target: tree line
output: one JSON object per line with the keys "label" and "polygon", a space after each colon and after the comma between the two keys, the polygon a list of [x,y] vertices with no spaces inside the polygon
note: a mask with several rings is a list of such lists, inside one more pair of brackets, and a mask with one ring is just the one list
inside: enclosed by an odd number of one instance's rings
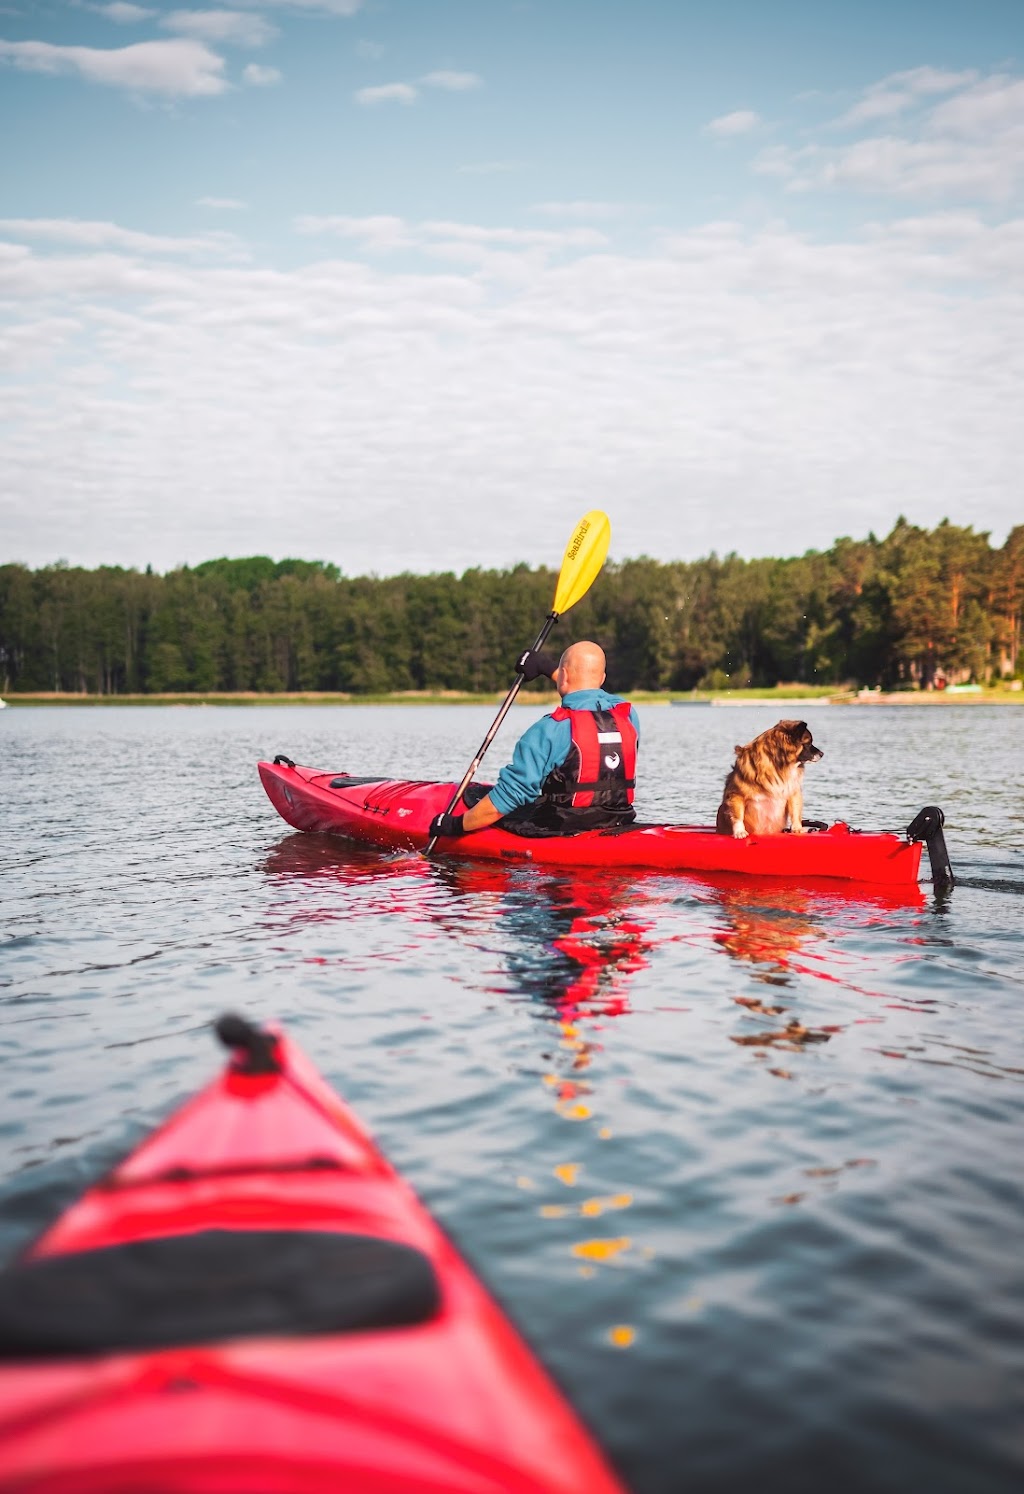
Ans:
{"label": "tree line", "polygon": [[[551,606],[556,572],[520,564],[508,570],[350,578],[328,562],[253,558],[213,560],[157,575],[150,569],[0,566],[0,691],[95,693],[338,691],[357,695],[412,690],[497,691],[507,685],[516,653],[528,644]],[[1016,526],[999,549],[982,533],[944,521],[929,532],[900,518],[886,538],[838,539],[828,550],[782,559],[713,555],[691,562],[661,562],[643,558],[607,565],[588,595],[560,624],[556,636],[561,647],[579,637],[595,638],[608,652],[610,687],[622,691],[771,686],[778,683],[929,686],[939,680],[980,682],[1022,673],[1021,623],[1024,606],[1024,525]]]}

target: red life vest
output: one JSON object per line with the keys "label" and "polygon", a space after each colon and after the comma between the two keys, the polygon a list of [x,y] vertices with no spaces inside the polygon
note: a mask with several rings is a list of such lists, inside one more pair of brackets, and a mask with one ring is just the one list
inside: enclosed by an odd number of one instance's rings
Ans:
{"label": "red life vest", "polygon": [[570,721],[572,745],[564,762],[549,773],[542,790],[542,802],[557,810],[566,825],[585,821],[613,823],[632,820],[638,735],[630,721],[630,702],[621,702],[607,709],[575,710],[562,706],[551,713],[552,719]]}

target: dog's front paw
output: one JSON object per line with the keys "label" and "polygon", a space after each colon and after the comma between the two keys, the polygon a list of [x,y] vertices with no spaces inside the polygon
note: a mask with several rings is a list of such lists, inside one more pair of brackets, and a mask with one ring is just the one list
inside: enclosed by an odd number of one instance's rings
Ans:
{"label": "dog's front paw", "polygon": [[747,838],[748,834],[742,822],[734,822],[732,828],[732,837],[738,839]]}
{"label": "dog's front paw", "polygon": [[801,822],[797,821],[791,827],[791,833],[795,835],[806,833],[804,828]]}

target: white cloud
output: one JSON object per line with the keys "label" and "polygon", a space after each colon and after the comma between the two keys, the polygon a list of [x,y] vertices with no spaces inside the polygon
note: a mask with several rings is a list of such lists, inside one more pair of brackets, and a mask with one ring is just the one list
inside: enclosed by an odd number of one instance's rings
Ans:
{"label": "white cloud", "polygon": [[913,141],[895,137],[878,137],[856,143],[820,167],[817,180],[824,187],[849,186],[865,191],[886,193],[895,196],[909,195],[1001,198],[1009,196],[1023,161],[1007,160],[987,149],[950,149],[949,144],[940,140]]}
{"label": "white cloud", "polygon": [[924,65],[890,75],[884,82],[884,86],[902,86],[915,94],[925,96],[952,92],[973,83],[978,77],[977,71],[972,69],[955,72]]}
{"label": "white cloud", "polygon": [[100,49],[76,46],[58,46],[38,41],[10,42],[0,40],[0,62],[6,60],[20,70],[55,75],[77,75],[87,81],[140,93],[153,93],[169,97],[208,96],[220,94],[229,87],[223,76],[224,60],[198,41],[183,38],[139,43],[116,49]]}
{"label": "white cloud", "polygon": [[739,110],[715,118],[704,127],[704,132],[721,139],[728,139],[749,133],[761,124],[760,116],[751,110]]}
{"label": "white cloud", "polygon": [[420,226],[426,242],[439,238],[450,242],[457,241],[482,245],[494,245],[556,249],[568,247],[583,248],[597,248],[609,242],[602,233],[586,227],[563,230],[545,230],[482,226],[449,221],[427,221]]}
{"label": "white cloud", "polygon": [[107,221],[70,219],[0,219],[0,232],[16,238],[86,250],[116,250],[144,256],[167,255],[230,255],[237,258],[242,247],[234,236],[222,232],[210,233],[199,236],[169,236],[150,234],[128,229]]}
{"label": "white cloud", "polygon": [[383,85],[365,87],[356,91],[355,97],[358,103],[365,106],[373,106],[384,103],[400,103],[407,106],[415,102],[418,97],[418,90],[413,86],[402,81]]}
{"label": "white cloud", "polygon": [[884,119],[903,112],[913,101],[913,95],[905,91],[878,87],[871,91],[860,101],[834,123],[837,128]]}
{"label": "white cloud", "polygon": [[420,82],[425,85],[455,92],[472,90],[482,86],[483,80],[476,74],[469,72],[462,72],[443,70],[438,70],[427,74],[420,78]]}
{"label": "white cloud", "polygon": [[235,211],[240,211],[248,208],[248,204],[241,200],[232,198],[211,196],[204,196],[196,199],[196,205],[216,210]]}
{"label": "white cloud", "polygon": [[758,154],[752,168],[762,175],[780,177],[789,192],[845,189],[894,197],[947,198],[995,202],[1011,200],[1024,182],[1024,78],[996,74],[980,80],[973,72],[957,74],[922,68],[891,76],[867,91],[863,101],[834,124],[847,127],[908,111],[899,128],[839,145],[814,143],[796,149],[777,145]]}
{"label": "white cloud", "polygon": [[[347,572],[463,567],[560,552],[567,523],[596,499],[612,516],[617,554],[788,553],[890,526],[897,512],[928,525],[947,515],[1002,534],[1019,519],[1024,437],[1019,395],[1024,334],[1024,218],[991,225],[976,213],[913,217],[846,241],[818,243],[782,227],[756,233],[718,222],[625,256],[602,244],[462,222],[409,223],[399,218],[306,220],[307,229],[341,234],[345,249],[286,270],[173,254],[126,227],[36,229],[56,252],[25,253],[33,225],[0,224],[0,345],[8,435],[0,460],[0,525],[7,551],[38,565],[62,553],[74,561],[168,565],[226,553],[298,554],[338,561]],[[427,251],[442,243],[473,250],[469,264],[384,269],[369,257],[373,236]]]}
{"label": "white cloud", "polygon": [[1013,137],[1019,145],[1024,131],[1024,79],[997,75],[977,82],[935,108],[928,121],[928,128],[932,134],[968,138]]}
{"label": "white cloud", "polygon": [[923,244],[930,243],[934,244],[975,239],[985,231],[980,219],[973,213],[964,211],[956,212],[949,211],[893,220],[881,226],[869,226],[867,231],[875,235],[888,235],[895,239],[913,239]]}
{"label": "white cloud", "polygon": [[329,236],[356,240],[370,251],[387,252],[414,247],[417,240],[401,217],[382,215],[358,218],[344,215],[323,216],[305,215],[296,219],[294,226],[298,233],[305,236]]}
{"label": "white cloud", "polygon": [[865,90],[863,98],[834,124],[839,128],[886,118],[902,113],[929,96],[952,92],[973,83],[977,76],[975,71],[950,72],[923,66],[892,74]]}
{"label": "white cloud", "polygon": [[397,250],[418,250],[433,257],[483,258],[492,250],[537,251],[545,253],[598,248],[608,243],[606,237],[595,229],[579,228],[558,230],[524,229],[513,227],[486,227],[448,221],[429,221],[414,223],[392,216],[357,217],[340,215],[326,216],[305,215],[295,220],[296,231],[304,235],[325,235],[355,241],[367,252],[391,252]]}
{"label": "white cloud", "polygon": [[787,146],[776,145],[766,148],[758,153],[752,163],[752,169],[758,174],[771,177],[776,177],[788,183],[796,177],[801,164],[817,157],[817,150],[813,147],[794,149]]}
{"label": "white cloud", "polygon": [[278,35],[277,28],[260,17],[244,12],[229,10],[178,10],[168,14],[159,22],[163,28],[179,34],[197,37],[202,40],[215,43],[229,43],[251,47],[262,46]]}
{"label": "white cloud", "polygon": [[109,4],[96,5],[90,8],[114,22],[120,24],[134,24],[150,18],[158,13],[154,10],[130,3],[126,0],[112,0]]}
{"label": "white cloud", "polygon": [[[393,103],[409,106],[419,99],[419,86],[401,81],[397,81],[388,84],[362,87],[354,94],[357,102],[365,106]],[[471,73],[444,71],[435,71],[420,78],[417,84],[457,92],[467,91],[482,86],[482,79]]]}
{"label": "white cloud", "polygon": [[274,86],[281,80],[282,73],[277,68],[255,64],[248,64],[243,70],[242,76],[245,83],[251,86]]}

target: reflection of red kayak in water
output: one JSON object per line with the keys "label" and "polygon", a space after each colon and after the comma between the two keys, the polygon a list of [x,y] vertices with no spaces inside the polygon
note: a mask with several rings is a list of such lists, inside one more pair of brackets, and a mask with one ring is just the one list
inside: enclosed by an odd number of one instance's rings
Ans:
{"label": "reflection of red kayak in water", "polygon": [[643,925],[621,924],[609,935],[604,929],[596,930],[593,919],[577,918],[566,935],[553,941],[552,946],[576,964],[578,971],[577,977],[567,983],[560,1005],[565,1016],[580,1014],[607,1016],[620,1015],[629,1010],[628,1000],[621,990],[622,978],[646,967],[648,963],[641,952]]}
{"label": "reflection of red kayak in water", "polygon": [[621,1487],[559,1393],[486,1291],[340,1099],[289,1041],[230,1019],[221,1032],[235,1049],[232,1065],[50,1228],[22,1263],[0,1274],[0,1490],[29,1494],[305,1494],[578,1494],[622,1494]]}
{"label": "reflection of red kayak in water", "polygon": [[[488,860],[523,861],[559,867],[614,866],[785,877],[790,879],[827,878],[882,884],[911,884],[917,882],[922,845],[891,833],[858,833],[839,823],[825,830],[734,839],[706,826],[643,825],[542,838],[526,838],[495,826],[459,839],[438,842],[447,855]],[[418,850],[427,844],[431,819],[447,806],[456,784],[382,779],[324,772],[282,761],[259,763],[260,776],[272,803],[286,821],[300,831],[333,832],[386,850]]]}
{"label": "reflection of red kayak in water", "polygon": [[[336,919],[337,905],[317,899],[316,888],[322,881],[368,884],[379,890],[380,898],[362,896],[358,907],[368,916],[402,916],[413,925],[424,921],[458,939],[477,934],[483,922],[499,926],[506,939],[507,966],[517,988],[541,999],[561,1017],[617,1015],[630,1009],[624,987],[634,974],[647,966],[649,923],[638,922],[628,911],[637,901],[639,879],[635,873],[605,873],[601,868],[534,868],[497,861],[442,858],[429,862],[416,856],[382,857],[371,847],[358,847],[340,838],[288,836],[269,852],[264,865],[271,875],[305,882],[311,894],[292,906],[291,919],[302,922]],[[528,879],[530,898],[522,899],[524,878]]]}

